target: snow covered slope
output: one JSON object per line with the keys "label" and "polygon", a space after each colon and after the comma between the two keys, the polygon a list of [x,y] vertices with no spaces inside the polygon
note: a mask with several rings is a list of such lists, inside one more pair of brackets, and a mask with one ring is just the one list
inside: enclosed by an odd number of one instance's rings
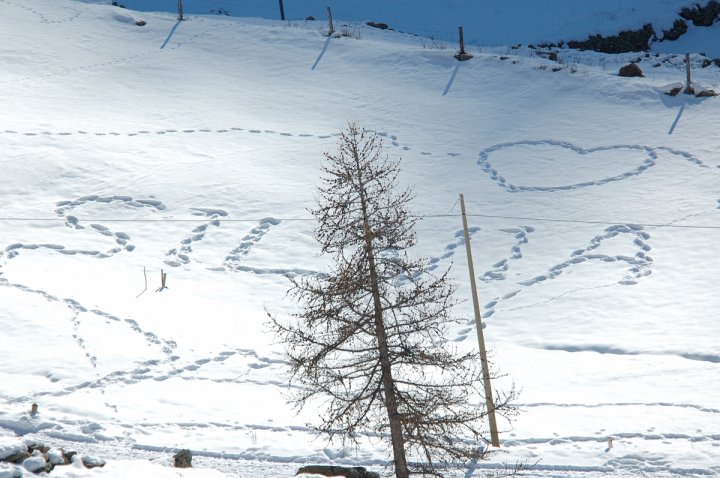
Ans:
{"label": "snow covered slope", "polygon": [[[693,5],[693,1],[677,0],[533,0],[394,0],[390,2],[381,0],[282,0],[286,20],[303,20],[311,16],[319,21],[325,21],[327,17],[326,8],[330,6],[336,19],[363,23],[367,21],[382,22],[397,30],[453,42],[457,40],[457,26],[464,26],[466,42],[484,45],[497,46],[585,39],[589,34],[615,34],[624,29],[637,29],[650,22],[660,30],[670,28],[681,7]],[[183,12],[193,14],[216,14],[246,17],[252,16],[280,20],[280,5],[278,1],[251,0],[247,1],[229,0],[183,0]],[[117,2],[131,9],[145,11],[170,11],[177,8],[176,0],[125,0]],[[103,0],[80,0],[86,2],[100,4],[110,3]]]}
{"label": "snow covered slope", "polygon": [[[381,444],[370,441],[357,450],[315,440],[306,426],[320,410],[306,409],[298,416],[285,402],[286,379],[279,349],[266,329],[266,310],[282,315],[295,307],[286,297],[287,274],[314,274],[327,266],[316,254],[309,214],[323,152],[335,149],[336,135],[352,120],[383,135],[388,155],[403,157],[404,180],[415,187],[420,254],[442,267],[453,265],[462,296],[469,296],[456,199],[464,192],[474,228],[473,248],[489,342],[496,367],[520,388],[523,412],[515,423],[503,423],[501,452],[488,462],[468,465],[457,473],[468,478],[516,460],[540,461],[532,474],[557,476],[720,475],[719,298],[715,281],[720,265],[716,245],[720,237],[720,150],[716,137],[720,108],[717,98],[668,97],[657,90],[685,76],[681,57],[657,53],[611,56],[562,50],[557,64],[528,48],[484,48],[469,62],[457,63],[451,49],[421,37],[353,25],[344,37],[324,37],[325,23],[191,15],[182,23],[170,12],[174,2],[162,2],[166,12],[142,12],[73,0],[0,1],[3,8],[0,85],[0,435],[24,434],[113,458],[156,458],[178,448],[192,448],[199,464],[246,477],[292,476],[300,463],[328,462],[380,467],[388,457]],[[475,347],[471,304],[463,304],[469,325],[452,329],[449,338],[461,347]],[[717,89],[719,68],[702,68],[696,54],[694,79]],[[647,77],[628,79],[615,76],[620,65],[637,58]],[[662,16],[684,2],[667,2],[656,10]],[[40,415],[28,417],[31,403],[39,403]],[[166,289],[161,290],[160,271],[167,273]]]}

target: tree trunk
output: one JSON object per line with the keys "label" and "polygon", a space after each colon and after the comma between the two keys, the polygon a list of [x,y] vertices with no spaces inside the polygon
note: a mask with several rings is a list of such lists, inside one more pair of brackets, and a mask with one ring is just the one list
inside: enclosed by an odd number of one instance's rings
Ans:
{"label": "tree trunk", "polygon": [[383,320],[378,281],[371,241],[371,236],[367,220],[365,218],[366,236],[366,245],[368,252],[368,258],[374,307],[375,334],[377,338],[383,384],[385,404],[388,415],[395,465],[396,478],[410,478],[405,453],[401,422],[394,390],[394,382],[389,357],[386,329]]}
{"label": "tree trunk", "polygon": [[365,246],[367,251],[374,310],[375,333],[378,343],[378,349],[384,393],[385,405],[388,415],[396,478],[410,478],[405,451],[401,420],[398,411],[398,405],[394,390],[394,383],[390,361],[387,337],[383,316],[379,285],[372,242],[372,235],[369,223],[365,193],[362,179],[362,175],[357,152],[353,151],[355,158],[360,189],[361,206],[365,233]]}

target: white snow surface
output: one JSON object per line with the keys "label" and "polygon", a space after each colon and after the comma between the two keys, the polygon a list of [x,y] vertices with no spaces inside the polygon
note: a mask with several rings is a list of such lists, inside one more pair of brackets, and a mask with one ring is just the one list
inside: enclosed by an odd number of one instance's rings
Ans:
{"label": "white snow surface", "polygon": [[[635,30],[651,22],[661,37],[663,29],[669,29],[682,6],[692,6],[695,2],[678,0],[406,0],[282,0],[286,20],[295,21],[311,17],[320,22],[327,22],[327,8],[330,7],[334,18],[344,22],[381,22],[396,30],[442,41],[456,41],[459,26],[463,26],[465,40],[469,43],[491,46],[504,46],[519,43],[547,43],[571,40],[582,40],[593,34],[615,34],[622,30]],[[256,16],[268,19],[280,19],[280,3],[260,0],[183,0],[183,13],[188,14],[217,14],[225,16]],[[117,2],[129,8],[149,12],[178,8],[175,0],[125,0]],[[90,3],[110,3],[103,0],[81,0]]]}
{"label": "white snow surface", "polygon": [[[465,193],[486,338],[497,371],[506,375],[494,388],[519,387],[521,413],[514,422],[501,421],[501,449],[484,462],[458,465],[457,477],[477,477],[521,460],[538,464],[525,476],[720,476],[720,296],[718,292],[720,213],[719,100],[662,94],[665,85],[685,80],[684,59],[672,53],[692,51],[693,81],[717,91],[720,68],[700,65],[717,38],[718,28],[693,29],[677,51],[660,42],[647,54],[607,55],[561,49],[559,64],[515,44],[634,27],[648,21],[671,22],[684,1],[491,1],[335,2],[335,17],[348,36],[325,37],[324,2],[285,2],[289,21],[271,20],[276,3],[186,0],[187,21],[177,22],[174,1],[126,1],[127,10],[96,0],[2,0],[0,161],[0,454],[9,454],[29,438],[107,460],[105,468],[57,467],[53,477],[273,477],[294,475],[298,467],[310,463],[361,466],[386,473],[387,446],[369,438],[354,449],[316,438],[309,428],[323,408],[313,403],[298,414],[287,402],[288,381],[280,347],[268,330],[267,311],[282,317],[297,309],[286,295],[289,274],[316,274],[328,266],[313,240],[312,208],[323,152],[335,149],[338,133],[352,120],[381,135],[388,156],[402,158],[402,182],[415,187],[419,245],[411,252],[428,258],[428,269],[452,267],[460,298],[470,297],[457,195]],[[450,38],[461,18],[479,19],[472,61],[454,60],[454,46],[410,33]],[[463,350],[477,347],[470,300],[457,309],[468,325],[450,327],[447,338]],[[168,457],[183,447],[194,452],[193,470],[170,469]],[[619,78],[618,67],[638,58],[645,78]],[[407,33],[364,27],[364,20],[384,21]],[[21,468],[0,463],[0,478]],[[527,25],[510,27],[510,10]],[[204,14],[224,7],[236,16]]]}

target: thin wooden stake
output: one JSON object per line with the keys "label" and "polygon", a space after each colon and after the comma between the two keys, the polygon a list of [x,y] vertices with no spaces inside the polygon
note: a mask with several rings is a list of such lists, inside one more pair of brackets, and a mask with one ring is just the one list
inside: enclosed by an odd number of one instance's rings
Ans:
{"label": "thin wooden stake", "polygon": [[281,20],[285,21],[285,16],[284,9],[283,0],[279,0],[279,3]]}
{"label": "thin wooden stake", "polygon": [[491,443],[495,448],[500,446],[497,424],[488,364],[481,317],[473,264],[468,227],[463,194],[460,194],[461,211],[468,264],[476,325],[482,369],[485,394],[491,437]]}
{"label": "thin wooden stake", "polygon": [[183,11],[182,0],[178,0],[178,19],[180,20],[184,20],[183,13]]}
{"label": "thin wooden stake", "polygon": [[145,267],[143,267],[143,271],[144,277],[145,286],[142,292],[136,296],[136,299],[140,297],[141,295],[147,291],[147,276]]}
{"label": "thin wooden stake", "polygon": [[167,273],[163,272],[165,271],[161,269],[161,284],[160,288],[157,289],[156,292],[160,292],[168,288],[166,285],[166,283]]}
{"label": "thin wooden stake", "polygon": [[691,93],[691,67],[690,54],[686,53],[685,57],[686,69],[686,92]]}
{"label": "thin wooden stake", "polygon": [[328,36],[331,36],[334,32],[333,22],[331,9],[328,5],[327,9],[328,17],[328,27],[329,29]]}

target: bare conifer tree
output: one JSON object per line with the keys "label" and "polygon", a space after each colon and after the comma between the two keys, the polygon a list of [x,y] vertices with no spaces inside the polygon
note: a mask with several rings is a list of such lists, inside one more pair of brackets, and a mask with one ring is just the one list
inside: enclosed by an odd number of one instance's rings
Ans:
{"label": "bare conifer tree", "polygon": [[[413,218],[407,208],[413,193],[398,186],[399,162],[382,156],[382,139],[352,123],[339,140],[337,153],[326,153],[317,207],[311,211],[318,221],[316,233],[322,252],[334,258],[330,272],[322,277],[295,278],[290,293],[300,303],[300,311],[286,321],[271,316],[277,337],[284,345],[297,391],[293,398],[299,409],[310,400],[324,399],[327,406],[317,431],[355,441],[364,434],[390,440],[395,477],[407,478],[412,474],[442,476],[446,468],[484,457],[486,448],[482,445],[486,412],[480,360],[477,353],[458,353],[446,343],[446,326],[460,320],[452,315],[454,290],[446,273],[432,274],[426,270],[427,261],[410,259],[406,251],[416,243]],[[511,412],[512,392],[495,397],[497,413]]]}

